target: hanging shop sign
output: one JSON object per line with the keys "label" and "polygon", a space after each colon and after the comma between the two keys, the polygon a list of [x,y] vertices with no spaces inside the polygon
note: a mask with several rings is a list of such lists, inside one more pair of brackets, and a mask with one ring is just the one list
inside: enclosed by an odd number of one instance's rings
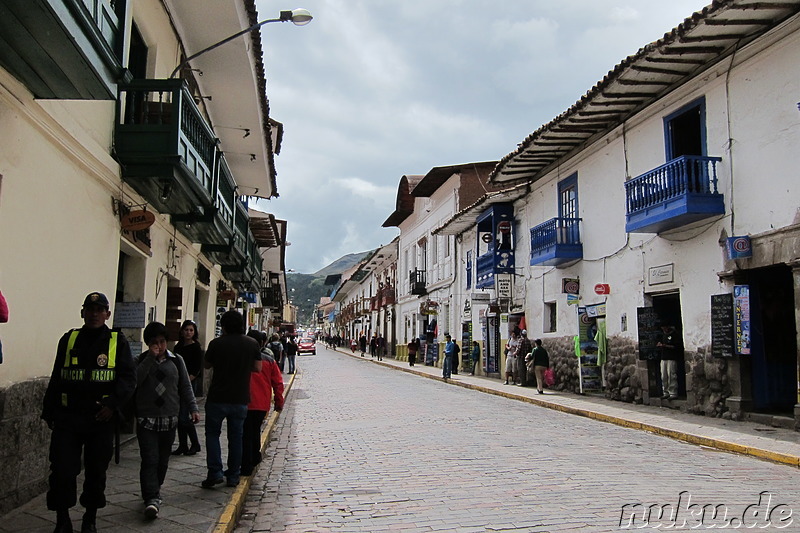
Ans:
{"label": "hanging shop sign", "polygon": [[580,292],[580,280],[576,278],[562,278],[562,293],[567,294],[578,295]]}
{"label": "hanging shop sign", "polygon": [[594,292],[599,295],[606,295],[610,294],[610,284],[600,283],[594,286]]}
{"label": "hanging shop sign", "polygon": [[749,258],[752,257],[752,244],[749,236],[735,236],[727,238],[726,245],[729,259]]}
{"label": "hanging shop sign", "polygon": [[153,212],[144,210],[137,210],[135,211],[131,211],[124,215],[121,215],[121,226],[124,231],[139,231],[144,230],[152,226],[155,221],[155,215]]}
{"label": "hanging shop sign", "polygon": [[425,301],[420,303],[420,314],[425,315],[437,315],[439,306],[438,302],[430,300]]}
{"label": "hanging shop sign", "polygon": [[497,295],[498,299],[511,299],[512,293],[512,280],[511,275],[507,274],[496,274],[496,287]]}

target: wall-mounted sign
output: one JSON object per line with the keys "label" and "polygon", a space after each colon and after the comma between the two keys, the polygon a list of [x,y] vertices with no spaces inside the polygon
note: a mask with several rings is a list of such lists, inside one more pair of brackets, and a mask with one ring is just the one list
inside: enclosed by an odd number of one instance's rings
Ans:
{"label": "wall-mounted sign", "polygon": [[153,212],[144,210],[137,210],[135,211],[131,211],[124,215],[121,215],[121,225],[123,230],[128,231],[139,231],[147,229],[155,223],[155,215]]}
{"label": "wall-mounted sign", "polygon": [[752,248],[751,241],[749,236],[734,236],[728,238],[726,242],[726,246],[729,259],[747,258],[752,257]]}
{"label": "wall-mounted sign", "polygon": [[711,295],[711,335],[712,347],[711,351],[713,357],[732,357],[734,354],[734,333],[733,298],[733,294],[728,294]]}
{"label": "wall-mounted sign", "polygon": [[594,286],[594,292],[599,295],[605,295],[610,294],[610,286],[609,284],[599,283]]}
{"label": "wall-mounted sign", "polygon": [[576,278],[562,278],[562,293],[576,295],[580,294],[580,280]]}
{"label": "wall-mounted sign", "polygon": [[146,306],[145,302],[117,302],[114,304],[113,323],[113,328],[145,328]]}
{"label": "wall-mounted sign", "polygon": [[736,353],[748,355],[751,353],[750,346],[751,339],[750,322],[750,310],[749,285],[734,285],[734,325],[736,348]]}
{"label": "wall-mounted sign", "polygon": [[670,283],[674,281],[674,264],[669,264],[648,268],[648,284],[651,285]]}

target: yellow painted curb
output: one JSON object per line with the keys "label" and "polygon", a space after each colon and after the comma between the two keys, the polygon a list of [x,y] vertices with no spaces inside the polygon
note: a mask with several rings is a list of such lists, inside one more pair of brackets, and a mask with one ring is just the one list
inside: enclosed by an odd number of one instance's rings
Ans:
{"label": "yellow painted curb", "polygon": [[[213,529],[213,533],[231,533],[236,526],[243,507],[246,496],[249,491],[255,473],[250,476],[242,476],[240,483],[232,494],[230,500],[223,510]],[[268,445],[270,436],[278,418],[279,413],[272,409],[269,416],[266,426],[261,435],[261,451],[264,452]],[[286,398],[297,376],[297,372],[289,378],[284,388],[284,398]],[[256,472],[260,465],[256,465]]]}

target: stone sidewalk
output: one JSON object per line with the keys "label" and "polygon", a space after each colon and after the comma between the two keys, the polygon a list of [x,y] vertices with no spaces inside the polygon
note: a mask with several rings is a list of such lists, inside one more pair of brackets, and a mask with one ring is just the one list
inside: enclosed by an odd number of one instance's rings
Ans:
{"label": "stone sidewalk", "polygon": [[[642,430],[701,446],[742,454],[800,468],[800,432],[746,421],[732,421],[686,413],[672,409],[612,401],[599,396],[579,395],[573,393],[545,390],[545,394],[539,395],[535,388],[505,385],[502,380],[470,375],[461,371],[447,381],[453,385],[527,402],[552,409],[630,428]],[[385,358],[381,362],[367,354],[362,358],[359,351],[353,352],[338,347],[339,352],[355,358],[436,380],[443,380],[441,368],[417,364],[411,368],[406,362]]]}
{"label": "stone sidewalk", "polygon": [[[158,519],[149,520],[144,517],[139,481],[139,448],[135,437],[122,435],[128,439],[121,447],[120,464],[110,463],[106,494],[109,505],[98,511],[97,526],[99,532],[128,533],[138,532],[205,533],[232,531],[242,503],[254,476],[243,476],[239,485],[233,489],[221,484],[212,489],[204,489],[200,485],[207,473],[204,437],[204,410],[201,398],[201,422],[196,426],[203,451],[193,456],[172,456],[167,476],[161,492],[163,501]],[[55,526],[55,513],[47,510],[45,496],[44,494],[3,516],[0,522],[0,533],[51,533]],[[262,433],[262,450],[266,447],[278,414],[271,411]],[[80,530],[83,508],[79,504],[70,512],[76,533]],[[284,374],[286,396],[291,389],[295,376]],[[221,442],[224,463],[227,452],[226,431],[224,427]],[[79,478],[79,491],[82,482]]]}

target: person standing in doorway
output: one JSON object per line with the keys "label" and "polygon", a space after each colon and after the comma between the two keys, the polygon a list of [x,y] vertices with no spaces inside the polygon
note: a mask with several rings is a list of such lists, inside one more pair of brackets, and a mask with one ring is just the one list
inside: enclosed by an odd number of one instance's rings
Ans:
{"label": "person standing in doorway", "polygon": [[73,531],[69,510],[77,501],[77,477],[81,470],[83,456],[84,482],[80,502],[85,508],[81,529],[82,533],[96,532],[96,511],[106,506],[105,490],[107,469],[113,453],[114,432],[119,410],[132,396],[136,383],[135,368],[129,345],[124,335],[107,327],[106,322],[111,316],[109,301],[103,293],[91,292],[84,300],[81,312],[83,327],[66,332],[60,339],[50,380],[44,396],[41,417],[52,431],[49,455],[50,463],[49,489],[47,493],[47,508],[56,512],[56,525],[54,533],[69,533]]}
{"label": "person standing in doorway", "polygon": [[[247,406],[250,401],[250,373],[262,371],[262,361],[259,343],[244,334],[244,318],[238,311],[230,310],[223,314],[220,320],[223,335],[210,342],[205,357],[205,368],[214,368],[205,406],[206,414],[206,423],[205,427],[207,462],[207,478],[201,482],[202,488],[211,488],[226,481],[228,486],[237,486],[240,480],[240,474],[242,454],[242,432],[247,413]],[[227,420],[228,451],[227,470],[223,471],[220,442],[222,423]]]}
{"label": "person standing in doorway", "polygon": [[456,346],[452,339],[451,335],[447,334],[445,335],[446,343],[444,349],[443,372],[443,377],[445,380],[451,378],[452,370],[453,358],[456,350]]}
{"label": "person standing in doorway", "polygon": [[[198,339],[199,335],[196,323],[191,320],[185,320],[181,326],[180,333],[180,338],[173,348],[173,352],[183,358],[189,377],[194,397],[198,396],[200,388],[203,359],[203,351]],[[191,418],[188,405],[182,402],[179,417],[177,430],[179,445],[171,454],[175,455],[194,455],[201,450],[195,426]]]}
{"label": "person standing in doorway", "polygon": [[153,322],[144,327],[143,338],[149,349],[135,358],[137,384],[135,399],[137,419],[137,438],[141,456],[140,475],[141,494],[145,505],[144,514],[151,520],[157,517],[162,503],[160,489],[165,479],[181,410],[184,405],[192,424],[200,421],[199,412],[186,366],[182,357],[167,350],[167,328],[163,323]]}
{"label": "person standing in doorway", "polygon": [[506,380],[504,384],[508,385],[510,380],[513,385],[515,380],[515,374],[517,373],[516,364],[516,351],[519,343],[516,331],[513,331],[509,340],[505,348],[505,353],[506,359],[505,364]]}
{"label": "person standing in doorway", "polygon": [[481,350],[478,341],[473,341],[472,346],[471,356],[472,362],[472,368],[471,375],[475,376],[475,372],[480,359],[480,354]]}
{"label": "person standing in doorway", "polygon": [[658,338],[657,345],[659,349],[660,363],[660,371],[662,383],[662,399],[673,400],[678,399],[678,392],[677,369],[679,356],[682,350],[681,339],[675,327],[671,323],[666,323],[660,327],[662,330]]}

